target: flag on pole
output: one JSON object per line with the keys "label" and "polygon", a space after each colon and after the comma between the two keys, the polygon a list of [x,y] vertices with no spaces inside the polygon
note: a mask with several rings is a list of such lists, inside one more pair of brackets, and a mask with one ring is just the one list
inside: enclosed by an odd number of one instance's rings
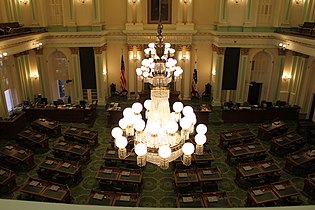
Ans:
{"label": "flag on pole", "polygon": [[126,90],[126,83],[125,72],[125,68],[123,56],[122,54],[121,61],[121,66],[120,79],[120,83],[121,91]]}
{"label": "flag on pole", "polygon": [[198,92],[198,88],[197,83],[198,82],[197,77],[197,63],[195,60],[195,65],[193,74],[192,87],[192,91],[197,92]]}

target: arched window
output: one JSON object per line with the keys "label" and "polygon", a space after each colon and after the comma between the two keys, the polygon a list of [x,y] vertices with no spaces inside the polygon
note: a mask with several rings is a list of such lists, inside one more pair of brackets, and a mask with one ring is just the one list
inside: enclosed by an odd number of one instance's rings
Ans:
{"label": "arched window", "polygon": [[62,0],[49,0],[48,9],[48,15],[49,13],[48,19],[49,25],[63,25],[63,15]]}
{"label": "arched window", "polygon": [[159,1],[161,1],[161,17],[162,23],[172,24],[171,23],[172,6],[171,4],[172,0],[148,0],[148,23],[150,24],[155,23],[153,24],[158,23],[159,19],[159,13],[160,15],[159,6]]}

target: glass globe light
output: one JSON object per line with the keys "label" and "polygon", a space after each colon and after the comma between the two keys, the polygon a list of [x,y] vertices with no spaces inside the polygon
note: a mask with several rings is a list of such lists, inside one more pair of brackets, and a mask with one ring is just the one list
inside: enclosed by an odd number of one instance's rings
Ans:
{"label": "glass globe light", "polygon": [[119,125],[121,129],[126,129],[127,125],[127,123],[125,119],[126,118],[121,118],[119,121]]}
{"label": "glass globe light", "polygon": [[125,119],[126,125],[129,126],[133,125],[135,120],[135,116],[133,115],[129,115],[131,116],[125,117]]}
{"label": "glass globe light", "polygon": [[136,145],[135,148],[135,153],[139,156],[144,156],[147,152],[147,146],[145,144],[141,143],[140,143]]}
{"label": "glass globe light", "polygon": [[178,128],[178,124],[174,121],[170,121],[169,123],[168,121],[167,128],[167,132],[173,134],[177,132]]}
{"label": "glass globe light", "polygon": [[170,43],[166,43],[164,44],[165,48],[170,48],[171,46],[171,44]]}
{"label": "glass globe light", "polygon": [[203,124],[199,124],[198,126],[197,124],[196,131],[198,134],[205,134],[207,131],[207,126],[206,126]]}
{"label": "glass globe light", "polygon": [[176,71],[175,70],[174,75],[175,77],[179,77],[180,75],[180,73]]}
{"label": "glass globe light", "polygon": [[116,127],[112,129],[111,133],[112,137],[116,139],[124,134],[123,133],[123,132],[121,128],[120,127]]}
{"label": "glass globe light", "polygon": [[203,145],[206,141],[206,136],[203,134],[196,134],[195,137],[195,142],[199,145]]}
{"label": "glass globe light", "polygon": [[134,112],[133,112],[132,108],[128,107],[129,108],[125,108],[123,112],[123,116],[126,118],[132,115],[133,115]]}
{"label": "glass globe light", "polygon": [[184,110],[182,111],[184,116],[187,116],[193,113],[193,108],[190,106],[186,106],[182,109]]}
{"label": "glass globe light", "polygon": [[143,77],[147,78],[149,75],[149,73],[145,71],[144,73],[143,71]]}
{"label": "glass globe light", "polygon": [[145,124],[144,120],[140,119],[138,120],[136,120],[135,124],[134,122],[134,127],[136,131],[140,131],[144,130],[145,126]]}
{"label": "glass globe light", "polygon": [[132,108],[133,112],[138,114],[142,111],[143,107],[141,103],[137,102],[135,102],[132,106]]}
{"label": "glass globe light", "polygon": [[192,123],[187,117],[183,117],[182,119],[181,117],[180,124],[181,128],[185,130],[189,129],[190,128]]}
{"label": "glass globe light", "polygon": [[186,155],[190,155],[194,153],[194,145],[192,143],[188,142],[184,144],[182,148],[183,153]]}
{"label": "glass globe light", "polygon": [[144,105],[144,107],[148,110],[150,110],[151,106],[151,100],[147,99],[149,100],[145,100]]}
{"label": "glass globe light", "polygon": [[176,102],[173,104],[173,110],[178,113],[179,112],[181,112],[183,108],[183,106],[182,102],[178,102],[180,101]]}
{"label": "glass globe light", "polygon": [[141,68],[137,68],[136,71],[136,73],[138,76],[142,75],[142,71]]}
{"label": "glass globe light", "polygon": [[117,138],[115,142],[117,147],[120,149],[122,149],[126,147],[128,143],[127,138],[123,136],[121,136]]}
{"label": "glass globe light", "polygon": [[155,47],[155,43],[150,43],[147,45],[151,48],[154,48]]}
{"label": "glass globe light", "polygon": [[160,147],[159,148],[158,153],[160,157],[164,158],[164,159],[168,158],[171,154],[171,148],[169,146],[165,145]]}

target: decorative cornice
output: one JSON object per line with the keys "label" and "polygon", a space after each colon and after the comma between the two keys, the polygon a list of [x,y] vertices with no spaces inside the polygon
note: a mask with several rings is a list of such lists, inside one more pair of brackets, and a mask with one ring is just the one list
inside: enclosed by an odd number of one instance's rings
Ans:
{"label": "decorative cornice", "polygon": [[29,55],[29,51],[24,51],[16,54],[14,54],[14,57],[18,57],[26,55]]}
{"label": "decorative cornice", "polygon": [[187,51],[191,51],[192,47],[192,45],[182,45],[176,45],[176,49],[177,51],[181,51],[183,48],[185,46],[186,50]]}
{"label": "decorative cornice", "polygon": [[143,45],[139,44],[134,45],[130,44],[128,44],[128,51],[133,51],[134,50],[134,46],[135,47],[137,51],[143,51],[144,47]]}
{"label": "decorative cornice", "polygon": [[107,46],[107,44],[102,45],[104,46],[98,47],[94,47],[94,53],[97,54],[102,54],[105,50],[106,52]]}
{"label": "decorative cornice", "polygon": [[216,54],[223,55],[225,51],[225,48],[221,47],[217,47],[216,45],[212,44],[212,49],[215,53],[216,52],[218,53]]}

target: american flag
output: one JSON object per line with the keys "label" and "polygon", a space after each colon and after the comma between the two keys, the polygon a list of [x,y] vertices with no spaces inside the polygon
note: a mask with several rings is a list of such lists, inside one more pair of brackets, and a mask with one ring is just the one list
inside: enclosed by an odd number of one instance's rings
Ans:
{"label": "american flag", "polygon": [[198,82],[197,79],[197,62],[195,62],[195,66],[193,75],[192,86],[192,91],[197,91],[198,93],[197,82]]}
{"label": "american flag", "polygon": [[123,56],[122,54],[121,61],[121,66],[120,79],[120,83],[121,91],[126,90],[126,83],[125,72],[125,68]]}

